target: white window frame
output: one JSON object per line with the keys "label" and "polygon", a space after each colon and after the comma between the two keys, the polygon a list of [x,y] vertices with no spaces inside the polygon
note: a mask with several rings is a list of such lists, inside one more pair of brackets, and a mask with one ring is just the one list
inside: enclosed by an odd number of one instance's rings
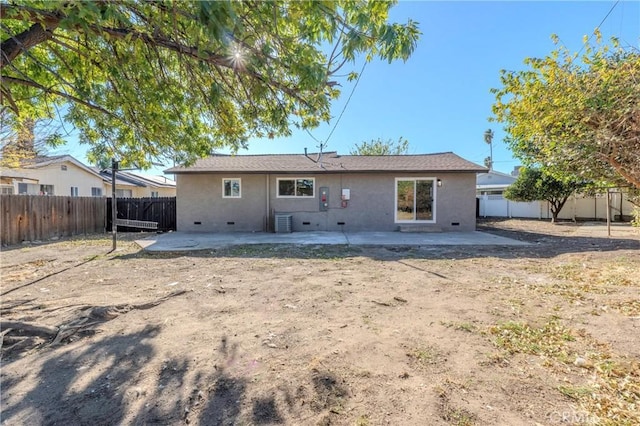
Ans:
{"label": "white window frame", "polygon": [[[102,197],[103,188],[99,187],[92,187],[91,190],[91,195],[94,197]],[[98,194],[95,193],[98,192]]]}
{"label": "white window frame", "polygon": [[[421,223],[436,223],[437,199],[437,177],[396,177],[394,183],[394,223],[402,223],[406,224]],[[415,199],[416,181],[431,181],[433,189],[432,210],[432,220],[398,220],[398,181],[414,181],[414,209],[415,207]]]}
{"label": "white window frame", "polygon": [[151,191],[150,194],[151,194],[151,198],[159,198],[159,192],[157,191]]}
{"label": "white window frame", "polygon": [[[132,189],[116,189],[116,198],[133,198],[133,193]],[[125,192],[126,192],[130,195],[124,196]]]}
{"label": "white window frame", "polygon": [[[242,187],[241,178],[222,178],[222,198],[233,198],[237,199],[242,198]],[[237,181],[238,183],[239,190],[238,195],[233,195],[233,192],[229,195],[225,195],[225,182],[227,181],[231,181],[229,182]]]}
{"label": "white window frame", "polygon": [[45,189],[51,189],[50,193],[45,194],[51,196],[55,195],[55,186],[53,185],[49,185],[41,184],[39,190],[40,188],[40,193],[42,193],[42,195],[45,195],[44,192]]}
{"label": "white window frame", "polygon": [[[314,177],[284,177],[276,179],[276,198],[305,199],[311,199],[315,198],[315,193],[316,183]],[[280,184],[279,186],[280,181],[290,181],[293,180],[294,182],[294,193],[297,186],[297,180],[312,180],[312,188],[313,192],[311,196],[305,195],[280,195],[279,188],[280,190]]]}
{"label": "white window frame", "polygon": [[71,190],[70,192],[72,197],[78,197],[79,195],[79,188],[75,186],[71,186]]}

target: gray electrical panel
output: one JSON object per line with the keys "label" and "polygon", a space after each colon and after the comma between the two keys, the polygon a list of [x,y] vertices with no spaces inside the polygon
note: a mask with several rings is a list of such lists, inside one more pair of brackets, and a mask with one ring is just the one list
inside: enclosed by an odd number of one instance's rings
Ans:
{"label": "gray electrical panel", "polygon": [[329,188],[327,187],[320,187],[319,190],[320,191],[319,196],[319,210],[322,211],[327,211],[329,207]]}

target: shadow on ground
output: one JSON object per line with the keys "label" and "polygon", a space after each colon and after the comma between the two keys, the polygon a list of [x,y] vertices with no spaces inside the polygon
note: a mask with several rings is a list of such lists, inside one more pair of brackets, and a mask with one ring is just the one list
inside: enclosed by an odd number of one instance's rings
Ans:
{"label": "shadow on ground", "polygon": [[[238,345],[229,343],[227,336],[223,336],[214,354],[215,362],[211,371],[200,370],[185,356],[160,360],[153,343],[162,329],[157,326],[148,326],[137,332],[113,336],[83,345],[54,347],[46,346],[25,356],[45,359],[35,377],[23,374],[16,367],[18,358],[3,360],[2,385],[2,424],[65,424],[86,425],[109,424],[194,424],[209,425],[254,424],[258,425],[287,423],[287,419],[314,416],[329,418],[337,407],[342,407],[350,393],[331,372],[313,369],[309,378],[301,377],[295,390],[282,383],[273,383],[273,392],[268,395],[252,395],[250,378],[227,370],[236,361]],[[17,385],[25,380],[33,386],[25,395],[15,395]]]}

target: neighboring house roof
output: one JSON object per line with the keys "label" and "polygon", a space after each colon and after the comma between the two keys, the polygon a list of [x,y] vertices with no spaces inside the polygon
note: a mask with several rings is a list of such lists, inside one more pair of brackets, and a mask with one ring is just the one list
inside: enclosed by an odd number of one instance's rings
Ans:
{"label": "neighboring house roof", "polygon": [[458,172],[486,172],[486,168],[466,160],[451,152],[416,155],[384,155],[380,156],[346,155],[342,156],[334,152],[327,152],[320,155],[318,153],[310,154],[236,155],[215,155],[196,161],[193,165],[186,167],[176,167],[166,170],[165,173],[212,173],[216,172],[239,173],[281,173],[356,172],[360,173],[369,172],[416,172],[435,171]]}
{"label": "neighboring house roof", "polygon": [[[39,169],[53,164],[58,164],[68,162],[87,172],[96,176],[97,177],[103,177],[97,171],[92,168],[85,165],[70,155],[59,155],[55,156],[40,156],[24,161],[20,169]],[[4,171],[2,175],[5,175]],[[12,169],[15,170],[20,170],[18,169]]]}
{"label": "neighboring house roof", "polygon": [[[148,187],[175,188],[175,181],[161,177],[140,175],[125,171],[118,171],[116,174],[116,185],[125,185],[139,187]],[[105,182],[110,183],[111,181],[111,172],[108,168],[99,172]]]}
{"label": "neighboring house roof", "polygon": [[175,181],[170,179],[163,176],[143,175],[135,173],[129,172],[125,172],[126,174],[157,187],[172,188],[176,187]]}
{"label": "neighboring house roof", "polygon": [[513,183],[517,179],[514,176],[492,170],[486,173],[479,173],[476,178],[477,187],[488,187],[503,186],[507,186]]}

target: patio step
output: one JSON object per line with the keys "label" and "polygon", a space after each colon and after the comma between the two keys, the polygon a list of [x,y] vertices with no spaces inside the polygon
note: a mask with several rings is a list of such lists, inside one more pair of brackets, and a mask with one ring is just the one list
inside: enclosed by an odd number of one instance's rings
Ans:
{"label": "patio step", "polygon": [[427,225],[399,225],[399,231],[402,232],[427,233],[430,232],[432,233],[436,232],[442,232],[442,229],[440,227]]}

